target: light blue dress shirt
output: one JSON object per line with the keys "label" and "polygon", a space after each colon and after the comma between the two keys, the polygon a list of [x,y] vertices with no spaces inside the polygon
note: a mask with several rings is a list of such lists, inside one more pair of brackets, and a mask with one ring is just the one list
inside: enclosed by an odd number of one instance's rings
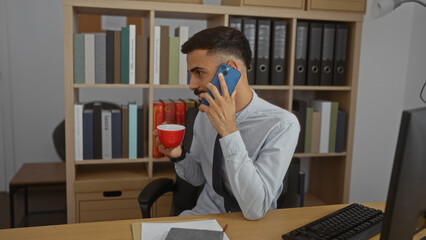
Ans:
{"label": "light blue dress shirt", "polygon": [[[300,130],[299,122],[293,114],[283,109],[271,104],[260,98],[253,91],[253,97],[248,106],[236,114],[236,124],[238,131],[220,139],[221,146],[224,158],[224,180],[226,188],[237,200],[245,218],[252,220],[262,218],[266,213],[268,209],[276,209],[278,197],[282,191],[284,178],[295,150]],[[223,198],[214,191],[212,185],[212,169],[215,138],[218,134],[205,113],[199,112],[194,123],[194,134],[191,148],[185,159],[175,164],[177,174],[188,182],[195,186],[205,185],[194,209],[185,211],[180,215],[209,214],[226,212]]]}

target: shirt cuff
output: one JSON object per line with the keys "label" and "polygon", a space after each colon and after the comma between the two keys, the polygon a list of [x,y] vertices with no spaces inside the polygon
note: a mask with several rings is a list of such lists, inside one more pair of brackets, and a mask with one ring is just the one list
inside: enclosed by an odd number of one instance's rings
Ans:
{"label": "shirt cuff", "polygon": [[224,157],[226,158],[237,153],[245,150],[245,145],[239,131],[230,134],[225,137],[221,138],[220,141],[221,146]]}

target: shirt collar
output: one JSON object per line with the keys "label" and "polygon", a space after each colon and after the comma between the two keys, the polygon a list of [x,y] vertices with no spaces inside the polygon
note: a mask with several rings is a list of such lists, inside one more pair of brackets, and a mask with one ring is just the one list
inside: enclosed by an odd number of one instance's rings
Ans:
{"label": "shirt collar", "polygon": [[259,104],[260,99],[257,95],[253,89],[251,89],[252,93],[252,98],[249,104],[242,110],[236,113],[236,123],[237,125],[247,118],[251,113],[256,111],[258,107],[258,102]]}

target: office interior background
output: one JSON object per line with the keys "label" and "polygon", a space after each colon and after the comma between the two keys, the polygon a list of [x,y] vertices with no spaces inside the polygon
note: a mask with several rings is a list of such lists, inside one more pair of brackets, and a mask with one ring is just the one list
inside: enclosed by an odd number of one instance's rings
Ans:
{"label": "office interior background", "polygon": [[[0,192],[8,191],[8,183],[23,163],[40,162],[54,162],[61,161],[54,148],[52,137],[53,128],[64,119],[64,65],[62,0],[0,0]],[[402,110],[425,106],[419,96],[421,88],[426,80],[426,9],[414,3],[405,4],[380,19],[372,19],[370,15],[372,0],[368,0],[366,13],[363,24],[359,78],[355,125],[353,154],[351,174],[350,202],[386,201]],[[96,100],[96,93],[84,93],[87,100]],[[183,90],[176,96],[189,94],[188,90]],[[112,101],[119,100],[120,96],[116,95]],[[306,171],[309,171],[309,165],[305,164]],[[200,27],[203,23],[194,23]]]}

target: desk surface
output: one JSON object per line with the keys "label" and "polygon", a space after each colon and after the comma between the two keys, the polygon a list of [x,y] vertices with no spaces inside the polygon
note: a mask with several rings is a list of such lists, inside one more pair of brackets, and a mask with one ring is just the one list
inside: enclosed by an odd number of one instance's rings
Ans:
{"label": "desk surface", "polygon": [[[230,239],[270,239],[281,240],[281,235],[341,208],[347,205],[331,205],[316,207],[311,207],[287,209],[269,210],[265,217],[256,221],[245,220],[241,213],[234,213],[207,215],[176,217],[159,218],[153,219],[139,219],[88,223],[59,225],[0,230],[0,239],[47,239],[109,239],[132,240],[132,235],[131,224],[135,222],[176,221],[187,219],[216,219],[222,227],[226,224],[229,224],[226,233]],[[383,210],[385,206],[384,202],[364,204],[367,206]],[[377,235],[372,239],[379,239]]]}

